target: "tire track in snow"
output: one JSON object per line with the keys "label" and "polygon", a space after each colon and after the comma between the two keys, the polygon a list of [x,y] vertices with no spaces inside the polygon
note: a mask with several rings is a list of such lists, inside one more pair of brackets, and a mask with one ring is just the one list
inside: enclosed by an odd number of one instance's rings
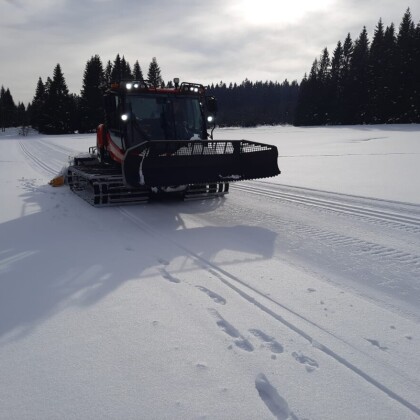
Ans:
{"label": "tire track in snow", "polygon": [[[222,282],[226,286],[235,292],[245,300],[259,309],[297,334],[327,356],[346,368],[389,397],[414,413],[420,416],[420,408],[403,397],[345,358],[328,346],[321,342],[297,324],[302,321],[312,328],[326,334],[343,343],[351,347],[351,344],[333,334],[309,319],[283,304],[266,295],[241,279],[231,274],[222,268],[216,265],[197,254],[172,238],[157,231],[152,227],[125,208],[120,207],[118,210],[142,230],[157,238],[164,240],[165,243],[169,243],[181,249],[194,260],[200,266]],[[213,314],[218,320],[218,324],[220,328],[233,337],[229,332],[234,333],[236,331],[240,338],[243,338],[237,330],[223,319],[216,310]],[[296,353],[295,359],[301,363],[307,365],[311,362],[303,355]],[[278,309],[286,312],[293,320],[294,317],[296,321],[290,321],[280,314]],[[273,305],[278,310],[272,309]],[[316,368],[313,362],[312,367]]]}

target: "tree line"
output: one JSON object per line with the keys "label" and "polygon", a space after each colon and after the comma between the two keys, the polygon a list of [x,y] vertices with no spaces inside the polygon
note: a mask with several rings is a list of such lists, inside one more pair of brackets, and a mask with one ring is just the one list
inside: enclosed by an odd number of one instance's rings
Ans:
{"label": "tree line", "polygon": [[5,89],[4,86],[1,86],[0,91],[0,127],[1,131],[5,131],[5,127],[15,127],[24,126],[28,124],[28,118],[27,111],[24,104],[19,102],[17,105],[15,103],[9,89]]}
{"label": "tree line", "polygon": [[294,112],[296,105],[298,96],[299,88],[297,81],[289,83],[287,79],[283,83],[263,81],[252,82],[247,79],[238,85],[230,83],[228,87],[222,80],[219,84],[209,86],[208,92],[216,97],[218,101],[219,114],[217,120],[218,125],[223,126],[242,126],[242,127],[262,125],[292,124],[294,120]]}
{"label": "tree line", "polygon": [[[0,97],[0,125],[4,131],[5,127],[30,126],[42,133],[49,134],[61,134],[79,132],[93,132],[99,123],[103,121],[103,95],[111,81],[128,80],[144,80],[142,70],[137,59],[132,69],[126,59],[118,54],[113,62],[109,61],[104,65],[98,55],[93,56],[87,61],[84,72],[82,89],[80,95],[70,94],[60,63],[55,66],[52,77],[47,77],[45,82],[39,77],[32,102],[26,107],[21,103],[16,105],[9,90],[1,86]],[[150,63],[146,79],[155,86],[165,85],[155,56]]]}
{"label": "tree line", "polygon": [[[314,60],[309,75],[305,74],[301,83],[286,80],[281,83],[269,81],[252,82],[247,79],[239,84],[222,82],[209,86],[208,92],[219,100],[218,124],[222,126],[251,126],[267,124],[321,125],[393,123],[420,123],[420,24],[414,25],[410,10],[406,10],[397,32],[393,23],[385,28],[380,18],[371,43],[365,26],[355,41],[348,35],[343,42],[339,41],[331,56],[327,48],[323,50],[321,56]],[[0,127],[30,125],[42,133],[56,134],[94,131],[99,123],[103,121],[103,93],[111,81],[128,80],[145,80],[138,59],[132,67],[124,57],[118,54],[113,62],[109,61],[104,65],[98,55],[92,56],[86,63],[80,95],[70,94],[60,64],[55,67],[52,75],[45,82],[39,77],[33,100],[26,108],[22,103],[15,105],[10,91],[2,86],[0,92]],[[155,86],[173,87],[172,82],[164,83],[158,61],[154,57],[149,65],[146,79]]]}
{"label": "tree line", "polygon": [[[34,98],[30,107],[30,124],[41,133],[56,134],[78,132],[91,132],[95,130],[99,123],[103,121],[103,94],[112,81],[129,80],[144,80],[142,70],[137,60],[131,70],[130,64],[118,54],[112,64],[109,60],[105,67],[98,55],[92,56],[85,65],[82,88],[80,95],[70,94],[60,65],[55,66],[52,78],[47,78],[45,83],[39,78]],[[160,67],[154,57],[150,63],[147,78],[155,87],[163,84]]]}
{"label": "tree line", "polygon": [[320,57],[313,62],[309,75],[305,75],[300,85],[299,96],[295,113],[295,125],[322,125],[396,123],[420,123],[420,23],[415,27],[409,9],[406,10],[397,33],[393,23],[385,28],[381,18],[375,29],[372,42],[369,41],[366,27],[363,28],[358,38],[353,42],[349,33],[343,43],[339,41],[331,57],[326,47]]}

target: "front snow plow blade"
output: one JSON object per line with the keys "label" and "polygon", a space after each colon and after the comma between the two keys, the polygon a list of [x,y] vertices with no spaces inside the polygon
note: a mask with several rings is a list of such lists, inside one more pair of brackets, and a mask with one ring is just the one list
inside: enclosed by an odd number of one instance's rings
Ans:
{"label": "front snow plow blade", "polygon": [[151,187],[167,187],[177,185],[188,185],[236,181],[272,177],[280,174],[277,162],[278,152],[275,146],[243,140],[221,141],[205,140],[182,141],[172,140],[158,140],[141,143],[127,150],[122,166],[124,180],[126,184],[132,187],[146,186]]}

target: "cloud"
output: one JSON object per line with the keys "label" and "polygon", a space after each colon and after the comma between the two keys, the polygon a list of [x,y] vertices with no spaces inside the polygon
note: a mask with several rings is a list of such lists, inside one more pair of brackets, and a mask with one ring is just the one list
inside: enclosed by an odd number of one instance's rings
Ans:
{"label": "cloud", "polygon": [[1,23],[0,54],[2,61],[0,68],[0,83],[9,88],[15,100],[27,102],[32,99],[39,75],[45,81],[57,63],[61,65],[71,92],[80,93],[85,64],[92,55],[99,54],[105,64],[107,60],[113,61],[118,52],[132,64],[138,59],[145,74],[152,57],[157,57],[164,79],[168,80],[176,76],[184,80],[208,83],[223,81],[227,82],[240,82],[246,78],[253,80],[300,80],[325,46],[332,52],[339,40],[343,41],[349,31],[355,40],[365,25],[371,35],[380,17],[386,26],[392,22],[398,27],[407,6],[411,7],[413,19],[420,19],[420,5],[417,0],[410,0],[403,7],[393,0],[319,0],[315,2],[307,0],[205,0],[123,0],[39,0],[32,2],[21,0],[3,0]]}

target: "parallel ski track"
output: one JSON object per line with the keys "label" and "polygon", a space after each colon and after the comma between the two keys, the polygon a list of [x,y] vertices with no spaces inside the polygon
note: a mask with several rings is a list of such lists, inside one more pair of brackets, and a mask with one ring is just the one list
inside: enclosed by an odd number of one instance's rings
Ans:
{"label": "parallel ski track", "polygon": [[[231,187],[232,191],[239,190],[252,194],[284,201],[297,205],[301,205],[318,208],[338,214],[357,218],[361,218],[365,221],[389,228],[402,230],[408,233],[420,234],[420,205],[409,205],[392,202],[348,196],[343,196],[347,201],[357,200],[369,203],[365,206],[338,202],[340,195],[316,191],[311,194],[322,193],[326,198],[311,197],[310,190],[296,188],[296,193],[282,192],[282,185],[273,185],[273,187],[262,187],[251,185],[235,185]],[[344,246],[352,249],[352,254],[363,256],[369,256],[382,264],[385,257],[387,262],[393,261],[398,264],[403,264],[407,269],[411,269],[414,276],[420,275],[420,254],[404,251],[351,236],[317,228],[315,225],[307,225],[291,220],[283,221],[292,227],[294,231],[308,237],[315,238],[334,247],[339,246]],[[396,209],[391,211],[380,208],[381,204]],[[404,214],[402,207],[408,208],[409,214]],[[334,197],[335,201],[327,199],[330,194]],[[284,187],[288,190],[294,191],[293,187]]]}
{"label": "parallel ski track", "polygon": [[36,167],[40,169],[43,173],[47,173],[49,175],[53,175],[57,174],[57,168],[54,168],[49,165],[42,160],[40,159],[34,154],[30,151],[28,147],[26,147],[26,142],[20,141],[22,142],[19,142],[20,147],[24,155],[29,161],[34,163]]}
{"label": "parallel ski track", "polygon": [[37,143],[42,145],[44,147],[58,152],[67,156],[73,156],[80,153],[80,151],[61,145],[59,145],[49,142],[45,140],[38,140]]}
{"label": "parallel ski track", "polygon": [[[333,334],[319,325],[285,305],[266,295],[243,280],[233,275],[225,270],[202,257],[175,240],[168,236],[159,232],[151,226],[133,214],[130,210],[121,207],[117,210],[142,230],[157,238],[162,239],[164,243],[171,243],[182,250],[202,267],[245,300],[276,320],[306,340],[312,345],[337,362],[342,366],[347,368],[364,380],[412,412],[420,416],[420,408],[403,397],[349,361],[331,348],[323,344],[309,333],[295,324],[299,321],[303,321],[310,326],[342,342],[348,346],[353,347],[352,344]],[[278,311],[285,311],[293,319],[297,321],[290,321],[284,318]],[[278,310],[272,310],[269,306],[278,308]]]}
{"label": "parallel ski track", "polygon": [[[76,150],[63,146],[54,144],[44,140],[34,140],[33,142],[29,141],[20,141],[19,144],[22,151],[27,160],[34,164],[34,166],[41,170],[42,173],[46,173],[48,175],[56,175],[61,170],[62,166],[68,163],[70,157],[81,153]],[[55,157],[55,166],[53,162],[46,162],[45,159],[48,155],[48,151],[51,151],[53,156]],[[44,160],[37,156],[43,156]]]}
{"label": "parallel ski track", "polygon": [[[357,205],[348,204],[312,196],[281,191],[280,184],[276,190],[274,184],[271,188],[264,186],[263,187],[252,185],[239,185],[236,183],[230,187],[234,190],[239,190],[253,194],[285,201],[302,204],[309,206],[316,207],[331,211],[343,213],[350,215],[373,219],[383,222],[401,225],[404,227],[408,227],[414,232],[420,232],[420,206],[412,206],[419,207],[417,211],[419,215],[411,215],[388,211],[380,209],[375,209]],[[289,189],[293,187],[286,187]]]}

